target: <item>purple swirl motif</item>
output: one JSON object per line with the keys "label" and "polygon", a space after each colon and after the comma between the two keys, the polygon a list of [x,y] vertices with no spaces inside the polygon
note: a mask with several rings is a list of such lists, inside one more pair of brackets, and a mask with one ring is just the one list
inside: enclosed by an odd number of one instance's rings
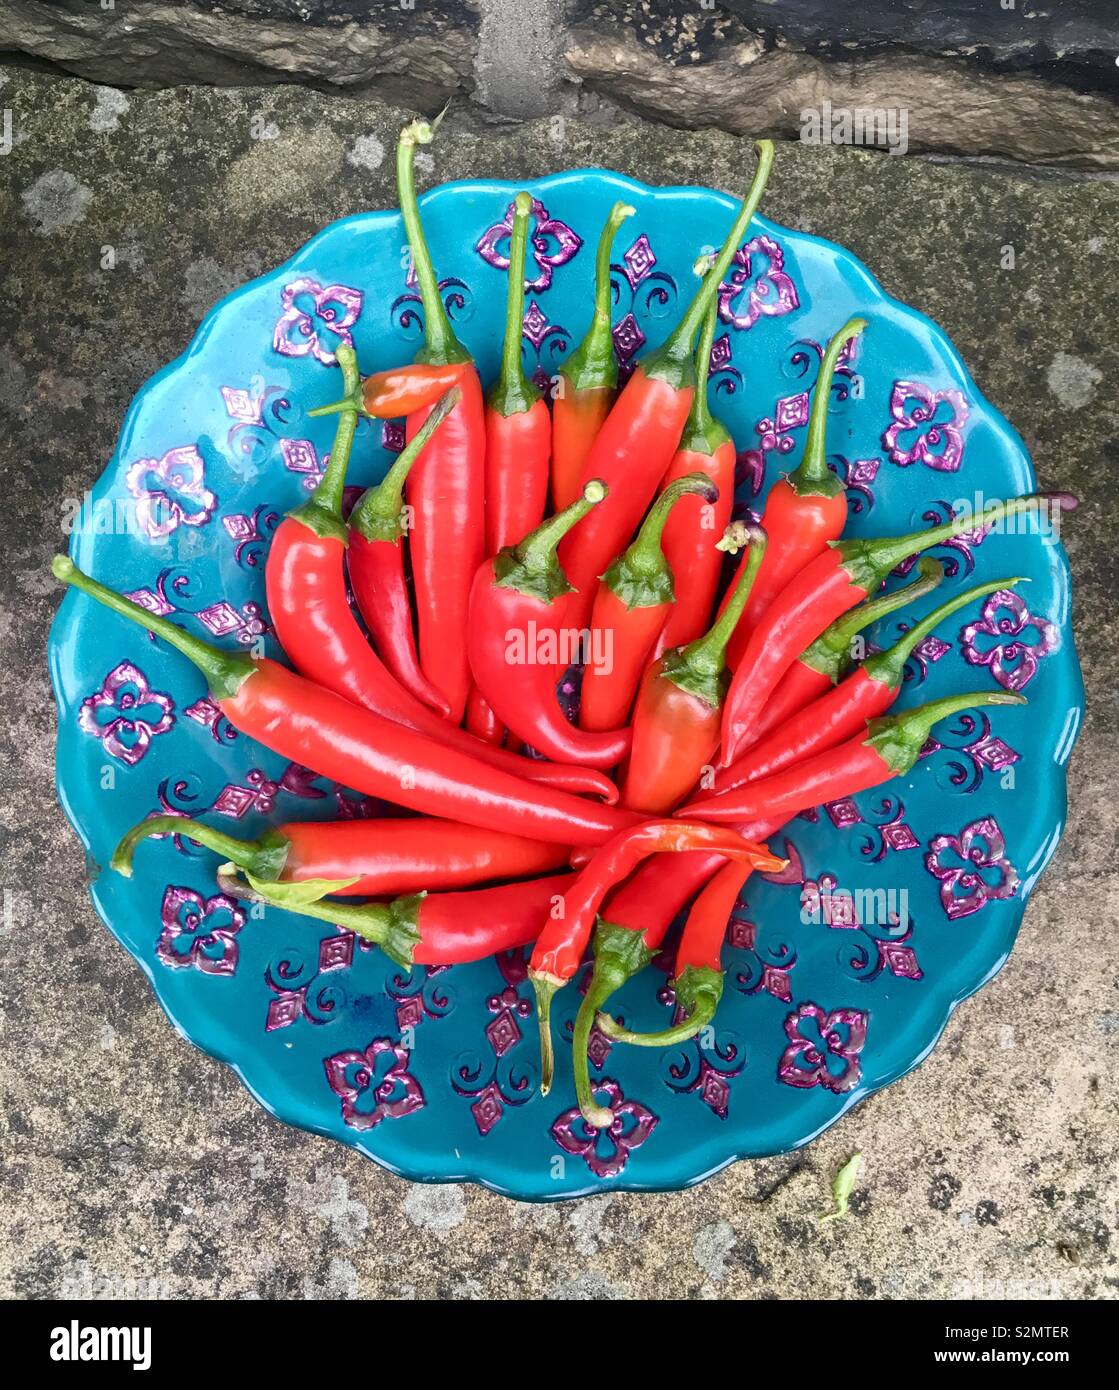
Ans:
{"label": "purple swirl motif", "polygon": [[[744,1071],[747,1061],[744,1043],[737,1033],[707,1027],[695,1037],[679,1047],[666,1052],[660,1070],[666,1085],[677,1094],[695,1093],[721,1119],[727,1119],[731,1097],[730,1082]],[[666,983],[657,993],[658,1001],[672,1009],[672,1024],[679,1022],[681,1015],[672,983]]]}
{"label": "purple swirl motif", "polygon": [[891,393],[890,411],[893,422],[883,433],[882,439],[891,462],[905,468],[917,462],[939,471],[957,471],[962,463],[964,444],[961,428],[969,416],[969,406],[963,395],[953,388],[937,391],[918,382],[897,381]]}
{"label": "purple swirl motif", "polygon": [[309,959],[299,948],[287,948],[270,961],[265,971],[265,982],[273,997],[269,998],[264,1031],[270,1032],[290,1026],[301,1019],[321,1026],[339,1017],[349,1001],[343,986],[335,980],[322,981],[322,976],[349,969],[353,958],[353,934],[342,935],[330,935],[320,940],[314,959]]}
{"label": "purple swirl motif", "polygon": [[[537,300],[533,299],[529,303],[524,315],[522,330],[523,338],[531,345],[536,355],[536,365],[529,374],[532,381],[547,398],[551,388],[551,374],[548,369],[549,365],[558,366],[569,350],[571,335],[565,327],[550,323],[546,313],[542,310]],[[545,356],[551,359],[545,363]]]}
{"label": "purple swirl motif", "polygon": [[[926,869],[940,882],[939,896],[943,909],[950,920],[970,915],[984,908],[989,901],[1009,899],[1016,894],[1020,880],[1017,872],[1006,855],[1005,839],[995,817],[987,816],[968,824],[956,836],[938,835],[931,840],[925,858]],[[994,881],[985,875],[985,870],[995,875]]]}
{"label": "purple swirl motif", "polygon": [[137,524],[153,539],[168,536],[181,525],[197,527],[207,524],[219,500],[205,485],[203,459],[194,444],[173,447],[160,458],[141,458],[130,465],[125,476],[126,486],[136,499]]}
{"label": "purple swirl motif", "polygon": [[781,1082],[799,1088],[809,1088],[819,1085],[836,1094],[846,1093],[857,1085],[861,1076],[860,1054],[865,1043],[869,1016],[866,1012],[848,1007],[828,1012],[809,1001],[801,1005],[785,1018],[784,1029],[789,1042],[778,1063],[777,1074]]}
{"label": "purple swirl motif", "polygon": [[324,287],[311,278],[303,277],[283,287],[281,297],[283,311],[274,328],[273,349],[286,357],[313,356],[321,365],[335,364],[335,349],[340,342],[352,347],[351,329],[362,311],[363,295],[360,290],[336,283]]}
{"label": "purple swirl motif", "polygon": [[[961,632],[961,649],[968,664],[987,666],[995,680],[1008,691],[1018,692],[1030,682],[1037,672],[1039,660],[1059,648],[1060,636],[1058,628],[1046,619],[1032,615],[1021,597],[1011,590],[1000,590],[991,595],[984,604],[980,619],[967,625]],[[1034,642],[1021,640],[1031,630],[1037,634]],[[980,647],[978,639],[991,639]]]}
{"label": "purple swirl motif", "polygon": [[982,712],[971,714],[966,712],[957,717],[956,727],[950,726],[945,738],[967,739],[962,743],[949,743],[930,737],[920,755],[922,759],[940,753],[960,754],[967,759],[970,766],[960,761],[949,760],[947,765],[949,786],[954,790],[970,793],[978,789],[987,771],[999,772],[1019,761],[1021,755],[1003,740],[993,735],[990,717]]}
{"label": "purple swirl motif", "polygon": [[744,915],[748,908],[746,901],[740,901],[728,923],[725,940],[730,947],[740,953],[730,971],[732,985],[741,993],[749,995],[764,993],[788,1003],[792,999],[790,973],[796,965],[797,955],[796,948],[783,940],[767,946],[759,944],[757,924]]}
{"label": "purple swirl motif", "polygon": [[[583,245],[582,239],[566,224],[550,216],[542,203],[534,198],[531,213],[534,223],[530,236],[531,253],[537,272],[534,278],[525,278],[525,292],[543,292],[550,287],[555,269],[569,262]],[[508,270],[510,257],[498,248],[511,237],[515,213],[515,204],[510,202],[502,221],[488,228],[477,241],[475,249],[486,263],[497,269]]]}
{"label": "purple swirl motif", "polygon": [[848,494],[849,511],[855,516],[869,511],[874,505],[873,487],[882,462],[878,457],[850,460],[836,454],[829,459],[829,464],[843,480]]}
{"label": "purple swirl motif", "polygon": [[889,890],[880,890],[881,896],[873,895],[869,899],[877,917],[879,905],[887,909],[889,919],[884,922],[860,919],[858,901],[850,890],[839,889],[836,875],[826,872],[804,883],[801,896],[801,908],[828,928],[856,934],[846,940],[839,953],[839,963],[857,979],[867,981],[875,979],[885,970],[899,978],[918,980],[924,977],[911,944],[914,927],[912,922],[902,930],[899,913],[890,910]]}
{"label": "purple swirl motif", "polygon": [[419,1082],[408,1070],[409,1055],[406,1049],[387,1038],[375,1038],[364,1051],[354,1050],[344,1051],[324,1059],[323,1066],[330,1089],[340,1098],[343,1122],[357,1131],[367,1131],[385,1120],[402,1118],[424,1107],[426,1100]]}
{"label": "purple swirl motif", "polygon": [[245,922],[245,913],[230,896],[220,893],[204,899],[196,890],[168,884],[163,897],[160,911],[162,927],[156,946],[156,956],[164,965],[174,968],[194,968],[206,974],[230,976],[235,972],[239,955],[236,937]]}
{"label": "purple swirl motif", "polygon": [[396,1019],[398,1028],[402,1031],[406,1028],[418,1026],[425,1018],[434,1019],[446,1016],[454,1006],[454,993],[446,988],[446,981],[440,978],[450,967],[437,965],[418,965],[405,972],[395,971],[386,982],[385,988],[387,995],[397,1002]]}
{"label": "purple swirl motif", "polygon": [[619,364],[619,381],[624,383],[633,369],[636,357],[648,339],[641,325],[642,321],[663,318],[670,312],[678,297],[676,282],[667,272],[656,269],[657,259],[647,235],[642,232],[622,255],[621,264],[611,263],[611,289],[614,308],[624,310],[612,329],[615,355]]}
{"label": "purple swirl motif", "polygon": [[594,1082],[596,1100],[614,1113],[612,1124],[602,1130],[593,1128],[584,1120],[578,1107],[563,1112],[551,1126],[551,1135],[565,1152],[582,1158],[592,1173],[601,1178],[614,1177],[624,1170],[630,1154],[642,1145],[650,1136],[658,1123],[658,1116],[639,1102],[626,1099],[618,1083],[607,1077]]}
{"label": "purple swirl motif", "polygon": [[[718,292],[719,318],[739,330],[748,330],[763,316],[782,316],[798,308],[799,300],[794,282],[784,269],[783,251],[775,240],[760,234],[748,241],[735,252],[730,279],[720,284]],[[745,308],[736,313],[734,305],[745,296]]]}
{"label": "purple swirl motif", "polygon": [[484,1031],[492,1056],[484,1059],[474,1052],[461,1053],[452,1064],[450,1080],[455,1093],[472,1100],[470,1110],[480,1136],[486,1137],[502,1118],[506,1107],[524,1105],[536,1092],[537,1073],[533,1063],[509,1057],[524,1037],[520,1022],[531,1015],[532,1006],[521,997],[513,983],[507,983],[503,991],[488,998],[487,1008],[492,1017]]}
{"label": "purple swirl motif", "polygon": [[222,524],[228,534],[234,542],[234,558],[236,563],[247,568],[257,568],[264,549],[280,520],[279,512],[268,504],[260,504],[249,514],[236,513],[222,516]]}
{"label": "purple swirl motif", "polygon": [[144,673],[132,663],[125,661],[120,663],[107,674],[100,688],[82,701],[78,713],[78,724],[83,731],[101,740],[108,754],[129,766],[137,764],[145,755],[153,738],[170,731],[175,722],[173,701],[170,695],[152,690]]}

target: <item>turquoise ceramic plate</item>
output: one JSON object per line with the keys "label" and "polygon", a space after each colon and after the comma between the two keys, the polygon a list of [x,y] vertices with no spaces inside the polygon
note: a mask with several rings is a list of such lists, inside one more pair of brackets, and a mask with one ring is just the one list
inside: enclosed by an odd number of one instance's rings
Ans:
{"label": "turquoise ceramic plate", "polygon": [[[954,1005],[990,979],[1009,954],[1029,893],[1057,845],[1065,819],[1065,766],[1081,720],[1082,689],[1070,626],[1070,579],[1064,550],[1034,527],[1031,534],[972,534],[938,551],[952,572],[942,591],[1011,573],[1032,579],[1019,593],[969,608],[917,649],[903,704],[969,688],[1019,688],[1031,703],[950,722],[908,778],[798,819],[786,831],[790,866],[781,883],[755,880],[728,929],[728,986],[713,1034],[665,1054],[593,1043],[593,1073],[617,1120],[596,1138],[581,1126],[561,1046],[558,1088],[539,1096],[536,1030],[521,956],[448,970],[404,972],[342,931],[277,912],[260,921],[215,889],[215,857],[180,838],[145,844],[131,882],[95,867],[92,898],[107,927],[146,971],[169,1018],[195,1044],[232,1065],[252,1093],[279,1118],[354,1146],[395,1172],[423,1181],[473,1180],[521,1198],[552,1199],[610,1188],[669,1189],[695,1182],[739,1157],[769,1155],[805,1144],[858,1100],[906,1073],[932,1049]],[[194,631],[234,648],[269,632],[261,569],[275,520],[314,484],[333,430],[306,410],[340,394],[334,347],[352,340],[366,372],[408,359],[421,330],[420,303],[406,276],[401,219],[376,212],[328,226],[287,264],[229,296],[209,314],[187,352],[142,388],[72,538],[81,566]],[[888,534],[934,523],[953,507],[1030,490],[1035,478],[1022,441],[979,392],[943,332],[918,312],[892,300],[845,249],[758,219],[726,285],[710,389],[740,448],[741,504],[753,506],[799,455],[822,343],[853,312],[872,326],[831,384],[830,449],[849,488],[853,534]],[[59,798],[98,867],[126,827],[158,808],[204,817],[236,833],[255,834],[271,820],[368,815],[378,808],[235,734],[208,702],[200,679],[181,657],[75,594],[66,597],[50,637],[50,666],[59,708]],[[614,336],[623,365],[662,339],[694,285],[692,263],[730,225],[732,200],[701,188],[647,188],[609,172],[583,171],[538,180],[523,345],[528,368],[549,376],[586,327],[596,234],[611,203],[621,197],[638,209],[616,243]],[[422,203],[450,314],[489,378],[496,367],[502,323],[510,184],[472,181],[437,188]],[[365,422],[359,430],[351,482],[366,485],[383,472],[400,431]],[[632,980],[619,1004],[637,1027],[654,1027],[670,1016],[661,973]],[[558,997],[558,1031],[569,1030],[578,991]],[[917,614],[904,611],[874,635],[881,645]]]}

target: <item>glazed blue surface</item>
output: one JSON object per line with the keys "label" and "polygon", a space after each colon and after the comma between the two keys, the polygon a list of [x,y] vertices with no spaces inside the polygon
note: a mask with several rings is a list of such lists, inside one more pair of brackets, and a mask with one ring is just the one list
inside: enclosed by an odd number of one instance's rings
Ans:
{"label": "glazed blue surface", "polygon": [[[739,1157],[773,1154],[806,1143],[857,1101],[912,1069],[933,1047],[953,1006],[992,977],[1010,952],[1029,892],[1057,846],[1065,820],[1065,767],[1081,721],[1083,693],[1070,625],[1070,579],[1064,549],[1037,534],[996,534],[933,552],[956,568],[935,597],[895,615],[871,634],[880,646],[960,587],[1018,574],[1027,614],[1000,609],[968,648],[1041,643],[1023,688],[1029,707],[990,709],[991,731],[951,720],[934,731],[942,744],[899,781],[787,827],[793,883],[751,882],[726,956],[727,986],[713,1035],[667,1053],[614,1046],[592,1071],[619,1120],[592,1146],[576,1120],[566,1035],[579,998],[576,988],[557,996],[558,1078],[550,1096],[539,1097],[536,1029],[521,960],[409,974],[322,924],[271,910],[261,921],[214,902],[216,857],[187,841],[153,840],[139,847],[133,879],[95,870],[92,900],[111,932],[145,970],[173,1024],[197,1046],[231,1064],[256,1098],[281,1119],[354,1145],[396,1173],[422,1181],[474,1180],[516,1197],[547,1200],[614,1188],[669,1189],[695,1182]],[[283,289],[302,279],[362,293],[352,339],[366,373],[409,358],[421,326],[406,280],[400,217],[375,212],[328,226],[285,265],[228,296],[206,318],[188,351],[140,390],[71,545],[75,561],[108,585],[148,593],[189,630],[229,646],[250,645],[265,618],[262,565],[272,520],[306,495],[307,440],[322,463],[334,426],[305,412],[341,393],[329,350],[356,299],[302,292],[313,340],[285,310]],[[821,345],[854,312],[871,321],[854,359],[834,382],[828,450],[853,485],[850,534],[886,535],[927,526],[951,505],[1027,492],[1035,477],[1022,440],[979,392],[942,330],[916,311],[892,300],[846,250],[756,218],[750,270],[729,300],[711,398],[741,451],[742,500],[758,510],[773,479],[799,461],[805,434],[801,394],[812,389]],[[164,645],[72,592],[64,600],[50,637],[50,668],[59,709],[57,773],[60,800],[95,866],[105,866],[120,833],[151,811],[171,807],[246,837],[273,823],[375,809],[296,769],[209,717],[202,678]],[[527,184],[539,203],[525,365],[550,375],[586,329],[597,230],[618,197],[637,208],[615,241],[615,323],[630,315],[650,347],[662,340],[693,288],[696,254],[719,243],[735,209],[731,199],[700,188],[648,188],[609,172],[578,171]],[[515,185],[473,181],[440,187],[422,198],[424,220],[456,328],[491,380],[500,349],[506,278],[491,251]],[[900,705],[1023,679],[1020,648],[995,665],[965,662],[961,632],[982,615],[978,601],[944,625],[904,689]],[[802,917],[801,899],[835,889],[906,891],[904,923],[856,927]],[[656,997],[667,976],[653,969],[628,984],[617,1009],[634,1027],[663,1027],[671,1008]],[[390,458],[377,423],[359,428],[350,481],[363,486],[380,476]],[[884,439],[923,399],[895,402],[898,381],[940,393],[933,416]],[[819,1067],[800,1044],[822,1018],[835,1043]]]}

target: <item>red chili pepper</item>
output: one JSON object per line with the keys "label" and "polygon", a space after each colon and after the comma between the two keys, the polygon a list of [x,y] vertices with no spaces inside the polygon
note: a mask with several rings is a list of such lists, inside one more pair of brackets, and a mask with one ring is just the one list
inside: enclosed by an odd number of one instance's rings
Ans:
{"label": "red chili pepper", "polygon": [[733,824],[747,823],[764,817],[784,822],[801,811],[875,787],[895,776],[906,774],[915,763],[934,723],[965,709],[986,705],[1025,704],[1024,697],[1002,691],[986,691],[946,697],[896,715],[872,719],[865,737],[856,737],[838,746],[799,762],[765,778],[693,802],[680,810],[681,817]]}
{"label": "red chili pepper", "polygon": [[755,146],[759,164],[751,186],[716,261],[681,320],[662,347],[642,360],[619,396],[590,449],[584,467],[583,482],[600,478],[610,491],[606,505],[598,509],[578,535],[566,539],[559,557],[577,593],[572,606],[574,626],[584,627],[593,601],[593,582],[627,545],[673,458],[692,405],[696,383],[693,344],[722,279],[760,201],[773,160],[773,142],[760,140]]}
{"label": "red chili pepper", "polygon": [[[702,471],[679,478],[664,490],[651,509],[634,542],[606,571],[597,589],[591,620],[591,659],[585,668],[580,699],[580,725],[587,730],[610,730],[626,724],[639,681],[666,620],[679,600],[675,590],[674,577],[661,547],[662,534],[673,510],[691,496],[700,496],[709,507],[719,496],[716,488]],[[691,588],[692,575],[686,575],[685,593]]]}
{"label": "red chili pepper", "polygon": [[[469,693],[469,672],[462,635],[465,631],[471,582],[485,554],[485,419],[481,384],[468,350],[458,341],[447,315],[424,234],[415,193],[413,164],[416,145],[430,143],[437,124],[416,120],[402,131],[397,150],[397,182],[402,214],[423,309],[425,342],[417,361],[436,366],[458,365],[462,398],[437,435],[423,450],[407,481],[407,498],[413,510],[410,549],[418,621],[420,661],[425,674],[447,699],[454,723],[461,722]],[[423,423],[423,410],[409,414],[405,430],[410,439]]]}
{"label": "red chili pepper", "polygon": [[932,633],[946,618],[975,599],[1015,585],[1020,579],[1013,577],[975,586],[941,605],[911,627],[893,647],[868,657],[853,673],[766,735],[729,767],[718,772],[712,788],[717,794],[765,777],[837,745],[861,731],[869,720],[885,713],[901,690],[905,663],[916,646]]}
{"label": "red chili pepper", "polygon": [[344,885],[329,890],[343,896],[379,897],[435,889],[463,888],[501,879],[518,879],[567,867],[568,847],[528,839],[519,835],[434,818],[354,819],[336,822],[286,822],[254,839],[239,839],[201,822],[177,816],[152,816],[137,825],[122,838],[112,858],[111,868],[130,878],[135,847],[150,836],[182,836],[210,849],[257,879],[285,882],[329,881]]}
{"label": "red chili pepper", "polygon": [[819,697],[838,681],[851,664],[854,641],[857,635],[872,624],[934,589],[944,578],[944,566],[934,559],[924,558],[919,562],[919,577],[912,583],[869,599],[829,625],[797,658],[784,673],[753,725],[752,734],[757,740],[783,725],[800,710]]}
{"label": "red chili pepper", "polygon": [[966,531],[983,529],[1019,512],[1037,507],[1043,497],[1068,510],[1076,506],[1076,499],[1063,493],[1025,495],[1006,503],[991,503],[979,513],[966,513],[931,529],[896,537],[831,542],[826,550],[796,575],[766,611],[753,631],[731,685],[723,710],[721,766],[727,766],[755,741],[754,721],[791,663],[827,626],[877,590],[892,569],[909,557]]}
{"label": "red chili pepper", "polygon": [[476,686],[472,686],[468,697],[465,720],[465,726],[469,733],[487,744],[500,747],[505,740],[506,731]]}
{"label": "red chili pepper", "polygon": [[342,400],[307,411],[310,418],[351,411],[370,418],[391,419],[407,415],[431,406],[457,383],[460,373],[458,364],[432,365],[417,363],[409,366],[392,368],[373,374],[352,384]]}
{"label": "red chili pepper", "polygon": [[618,369],[611,328],[611,298],[610,255],[618,226],[636,210],[619,201],[613,205],[599,238],[596,259],[594,310],[591,324],[584,338],[560,368],[552,409],[552,447],[551,472],[553,509],[560,512],[581,496],[584,465],[593,442],[609,412],[616,393]]}
{"label": "red chili pepper", "polygon": [[676,956],[673,983],[677,1007],[683,1011],[683,1016],[666,1029],[648,1033],[635,1032],[622,1026],[609,1014],[599,1011],[596,1021],[603,1033],[613,1040],[646,1047],[671,1046],[692,1038],[713,1020],[723,991],[724,973],[721,962],[721,950],[730,917],[752,869],[751,865],[730,861],[713,875],[697,897],[688,915]]}
{"label": "red chili pepper", "polygon": [[207,679],[211,696],[233,727],[275,752],[353,790],[428,814],[568,845],[601,843],[638,820],[631,812],[594,803],[518,778],[354,704],[269,660],[255,662],[243,653],[225,653],[86,576],[64,555],[52,559],[54,576],[163,639],[194,663]]}
{"label": "red chili pepper", "polygon": [[556,701],[554,656],[563,639],[570,587],[558,563],[555,550],[560,539],[600,503],[606,490],[593,482],[586,485],[583,498],[540,525],[518,545],[506,548],[479,568],[472,591],[467,641],[471,670],[477,687],[500,721],[519,738],[547,756],[600,768],[615,766],[630,746],[628,729],[599,733],[583,731],[570,724]]}
{"label": "red chili pepper", "polygon": [[463,964],[532,943],[546,914],[573,881],[570,873],[494,887],[436,894],[414,893],[385,904],[372,903],[361,905],[322,900],[307,901],[298,892],[299,885],[263,882],[251,876],[249,889],[229,874],[219,871],[219,885],[233,896],[258,899],[279,908],[345,928],[374,943],[400,966]]}
{"label": "red chili pepper", "polygon": [[[404,483],[421,449],[462,396],[457,385],[441,397],[421,428],[396,459],[381,482],[364,493],[351,512],[348,525],[348,571],[353,595],[379,654],[394,677],[408,692],[446,718],[451,713],[447,701],[421,671],[413,634],[411,609],[404,572],[404,538],[407,530],[403,500]],[[345,617],[340,617],[343,628],[349,627]]]}
{"label": "red chili pepper", "polygon": [[[301,674],[321,686],[404,727],[417,731],[486,764],[533,782],[615,798],[614,787],[593,769],[558,768],[494,748],[442,719],[396,681],[366,641],[348,605],[343,570],[347,533],[341,518],[342,490],[356,416],[348,411],[342,415],[327,471],[309,500],[284,520],[273,538],[266,567],[266,587],[269,611],[281,646]],[[357,375],[353,350],[341,345],[336,352],[344,373],[351,379]],[[434,423],[431,430],[448,428],[455,409],[444,424]],[[428,428],[425,421],[416,439]]]}
{"label": "red chili pepper", "polygon": [[799,468],[773,485],[767,497],[762,519],[770,538],[770,549],[746,611],[728,649],[728,664],[736,671],[752,632],[761,618],[793,578],[842,534],[847,518],[847,502],[843,482],[827,465],[826,429],[833,377],[842,349],[867,327],[865,319],[852,318],[831,338],[822,359],[812,404],[804,456]]}
{"label": "red chili pepper", "polygon": [[787,862],[769,853],[766,849],[728,830],[721,838],[702,833],[704,828],[674,820],[647,821],[615,836],[581,869],[564,896],[563,903],[551,913],[538,938],[529,963],[529,977],[536,993],[542,1050],[541,1093],[548,1094],[554,1070],[549,1021],[551,1002],[556,990],[567,984],[577,971],[594,926],[597,911],[609,890],[632,872],[641,860],[653,854],[713,849],[727,857],[739,858],[766,871],[778,871]]}
{"label": "red chili pepper", "polygon": [[485,473],[486,553],[490,555],[516,543],[542,521],[548,498],[551,421],[548,409],[537,388],[525,377],[522,362],[525,257],[533,199],[526,192],[516,194],[509,257],[507,307],[503,353],[499,377],[486,399],[486,468]]}
{"label": "red chili pepper", "polygon": [[759,527],[742,528],[749,539],[749,547],[730,600],[707,634],[684,647],[671,649],[649,667],[641,681],[634,709],[631,755],[622,780],[622,803],[650,814],[664,814],[686,797],[714,756],[719,742],[721,708],[729,678],[725,663],[725,647],[746,602],[766,550],[766,537]]}
{"label": "red chili pepper", "polygon": [[712,499],[696,497],[675,507],[664,529],[663,548],[670,571],[684,580],[658,642],[658,652],[691,642],[707,628],[722,568],[722,555],[715,543],[730,523],[734,494],[736,453],[733,440],[726,428],[709,410],[707,386],[712,348],[718,313],[718,299],[711,304],[702,328],[696,358],[697,388],[680,443],[662,483],[662,491],[684,476],[700,472],[709,477],[716,492]]}

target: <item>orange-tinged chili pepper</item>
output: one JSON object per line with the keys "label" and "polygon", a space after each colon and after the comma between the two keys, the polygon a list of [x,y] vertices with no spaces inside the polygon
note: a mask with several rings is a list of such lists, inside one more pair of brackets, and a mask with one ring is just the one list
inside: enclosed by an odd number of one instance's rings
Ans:
{"label": "orange-tinged chili pepper", "polygon": [[609,412],[616,393],[618,369],[611,328],[611,298],[610,255],[616,232],[623,221],[634,214],[635,209],[619,201],[612,206],[597,245],[593,318],[584,339],[561,366],[553,400],[551,478],[552,504],[555,511],[563,510],[581,495],[585,462],[591,446]]}

